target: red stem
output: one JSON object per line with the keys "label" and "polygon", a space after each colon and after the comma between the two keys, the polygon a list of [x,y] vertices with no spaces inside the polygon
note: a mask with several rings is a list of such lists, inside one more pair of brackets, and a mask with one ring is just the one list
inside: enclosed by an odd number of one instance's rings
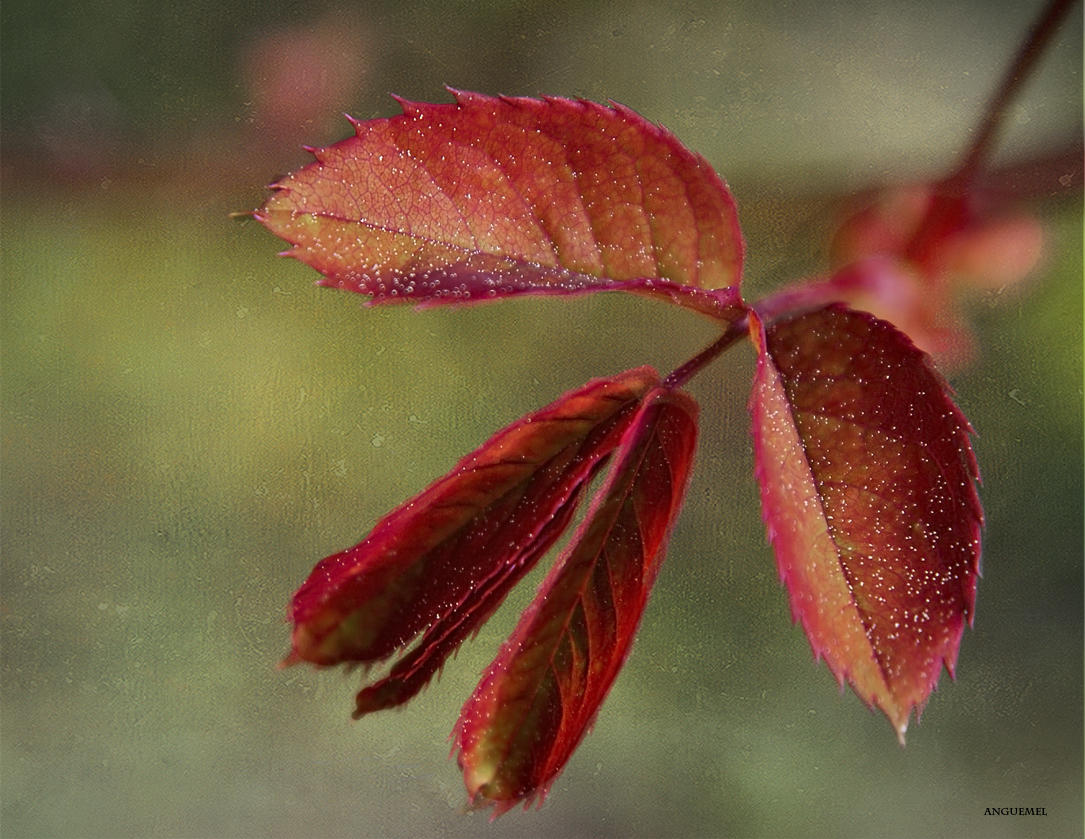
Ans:
{"label": "red stem", "polygon": [[714,360],[725,350],[737,341],[747,336],[748,330],[748,316],[743,316],[737,321],[732,323],[720,338],[696,355],[671,372],[663,381],[662,387],[673,390],[682,387],[686,382]]}
{"label": "red stem", "polygon": [[1013,97],[1017,95],[1076,0],[1051,0],[1014,57],[999,87],[989,102],[975,136],[959,166],[936,187],[936,198],[923,221],[912,236],[904,252],[905,256],[917,265],[924,266],[935,245],[960,223],[966,211],[966,201],[978,175],[986,164],[997,133],[1003,123]]}
{"label": "red stem", "polygon": [[1074,4],[1076,0],[1051,0],[1018,52],[1003,78],[1002,83],[988,104],[984,117],[964,159],[956,171],[946,181],[968,183],[983,166],[993,144],[996,133],[1001,126],[1010,103],[1024,84],[1036,63]]}

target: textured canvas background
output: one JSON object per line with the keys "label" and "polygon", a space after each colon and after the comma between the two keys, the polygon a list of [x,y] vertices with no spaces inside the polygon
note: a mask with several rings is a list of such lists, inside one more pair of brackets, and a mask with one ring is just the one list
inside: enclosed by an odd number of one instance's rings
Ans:
{"label": "textured canvas background", "polygon": [[[368,3],[16,2],[0,10],[2,140],[0,598],[0,828],[5,836],[1059,836],[1082,834],[1082,333],[1081,192],[1037,204],[1051,236],[1042,278],[1021,293],[993,291],[970,301],[982,354],[951,380],[976,430],[988,524],[975,630],[965,635],[956,683],[945,677],[903,751],[885,720],[839,689],[791,622],[757,510],[745,410],[752,354],[741,347],[694,382],[704,421],[696,478],[634,652],[597,722],[540,813],[462,814],[463,786],[445,742],[460,706],[533,588],[529,583],[408,710],[349,721],[357,675],[273,669],[288,647],[285,602],[316,560],[357,541],[383,512],[426,484],[498,427],[587,379],[647,361],[666,371],[712,339],[709,325],[651,302],[610,297],[572,301],[520,301],[460,311],[364,310],[358,298],[313,288],[311,271],[274,255],[281,246],[256,224],[227,217],[262,201],[262,185],[307,160],[299,145],[328,143],[349,132],[341,111],[363,118],[396,112],[386,93],[446,102],[442,84],[494,93],[615,98],[671,128],[733,184],[749,241],[748,293],[820,270],[834,198],[875,182],[934,174],[953,161],[1034,10],[1018,2],[639,3],[485,2]],[[1078,10],[1009,121],[1008,155],[1044,154],[1081,134],[1081,16]],[[985,807],[1044,806],[1046,818],[984,817]]]}

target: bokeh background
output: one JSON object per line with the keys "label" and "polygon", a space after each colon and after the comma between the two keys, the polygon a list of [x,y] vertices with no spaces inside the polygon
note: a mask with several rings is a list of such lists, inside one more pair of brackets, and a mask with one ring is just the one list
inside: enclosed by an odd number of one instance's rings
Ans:
{"label": "bokeh background", "polygon": [[[1047,231],[1043,263],[1023,288],[979,290],[965,302],[980,353],[950,379],[976,430],[988,524],[975,628],[965,635],[956,682],[945,677],[902,750],[886,721],[839,688],[791,620],[759,517],[745,409],[753,353],[741,346],[692,383],[704,416],[697,473],[634,651],[596,724],[539,812],[469,813],[446,739],[461,705],[534,588],[529,582],[410,708],[350,722],[358,675],[274,667],[288,647],[285,603],[318,558],[358,541],[381,514],[438,475],[497,428],[587,379],[646,362],[666,371],[712,339],[712,325],[650,301],[603,295],[577,300],[522,300],[461,310],[364,309],[360,298],[312,287],[312,271],[275,255],[281,245],[251,220],[230,218],[261,203],[267,182],[308,160],[300,145],[329,143],[350,133],[342,111],[363,119],[397,112],[387,94],[447,102],[442,84],[485,92],[617,99],[669,127],[716,166],[736,192],[749,245],[747,296],[821,270],[840,198],[875,184],[937,175],[953,162],[1039,4],[991,0],[778,2],[264,2],[7,0],[0,11],[2,482],[0,489],[0,830],[6,836],[1080,836],[1082,832],[1082,508],[1082,23],[1079,5],[1011,114],[1000,160],[1025,162],[1012,185]],[[1045,807],[1043,818],[984,816],[986,807]]]}

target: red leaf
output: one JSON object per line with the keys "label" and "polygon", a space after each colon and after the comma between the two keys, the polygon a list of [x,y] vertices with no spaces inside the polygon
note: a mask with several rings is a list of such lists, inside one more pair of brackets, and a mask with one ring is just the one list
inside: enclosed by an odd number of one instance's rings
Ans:
{"label": "red leaf", "polygon": [[848,681],[863,700],[885,711],[902,741],[912,709],[921,711],[944,665],[952,675],[965,622],[972,619],[978,571],[982,514],[976,492],[977,468],[968,437],[971,427],[949,398],[947,385],[910,341],[888,323],[841,306],[831,306],[764,328],[756,315],[751,313],[751,333],[759,354],[751,407],[757,467],[766,523],[782,577],[789,590],[793,617],[801,622],[817,657],[824,657],[839,682]]}
{"label": "red leaf", "polygon": [[276,192],[255,215],[273,232],[295,246],[289,253],[326,275],[325,284],[370,295],[375,303],[408,300],[433,304],[483,300],[523,293],[569,294],[618,288],[670,299],[729,321],[739,314],[738,286],[743,248],[733,198],[707,162],[681,145],[673,135],[622,106],[561,99],[496,98],[453,90],[455,105],[401,103],[402,116],[353,123],[357,135],[313,153],[318,160],[274,185]]}
{"label": "red leaf", "polygon": [[496,609],[512,586],[527,572],[565,528],[587,483],[620,440],[643,396],[660,381],[656,372],[641,367],[612,378],[595,380],[502,430],[443,477],[382,519],[360,545],[322,560],[292,599],[291,618],[294,626],[289,664],[302,660],[325,666],[347,663],[371,664],[386,658],[424,632],[421,642],[384,679],[360,692],[355,716],[406,701],[425,685],[450,653]]}
{"label": "red leaf", "polygon": [[586,733],[629,651],[684,496],[696,442],[697,405],[686,394],[658,390],[649,395],[621,442],[619,459],[570,546],[544,582],[535,599],[465,705],[455,733],[466,784],[473,803],[497,804],[496,815],[547,790]]}

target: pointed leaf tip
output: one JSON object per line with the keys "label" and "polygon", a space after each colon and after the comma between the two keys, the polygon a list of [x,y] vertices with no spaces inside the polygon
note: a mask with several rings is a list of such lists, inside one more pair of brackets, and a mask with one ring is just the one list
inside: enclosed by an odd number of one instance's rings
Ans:
{"label": "pointed leaf tip", "polygon": [[863,700],[885,711],[902,742],[912,708],[921,711],[944,666],[953,674],[964,626],[973,614],[979,563],[982,514],[976,490],[978,472],[969,439],[970,426],[948,396],[948,385],[904,334],[870,315],[834,305],[765,327],[751,314],[751,333],[759,356],[751,405],[756,462],[766,524],[795,620],[802,624],[816,656],[824,658],[839,682],[848,681]]}
{"label": "pointed leaf tip", "polygon": [[537,797],[543,798],[588,730],[628,654],[686,490],[696,442],[697,405],[687,395],[660,389],[649,395],[624,436],[612,472],[594,500],[591,511],[463,709],[454,736],[472,806],[494,806],[496,816],[522,802],[527,806]]}
{"label": "pointed leaf tip", "polygon": [[328,284],[365,294],[377,302],[473,303],[518,294],[573,294],[603,290],[626,290],[670,299],[716,317],[721,315],[696,291],[738,287],[744,249],[731,193],[703,158],[686,149],[672,134],[627,109],[561,99],[498,98],[451,89],[454,104],[421,104],[399,99],[402,116],[352,123],[355,135],[320,151],[320,160],[286,177],[258,214],[267,228],[293,245],[296,256],[325,275]]}

